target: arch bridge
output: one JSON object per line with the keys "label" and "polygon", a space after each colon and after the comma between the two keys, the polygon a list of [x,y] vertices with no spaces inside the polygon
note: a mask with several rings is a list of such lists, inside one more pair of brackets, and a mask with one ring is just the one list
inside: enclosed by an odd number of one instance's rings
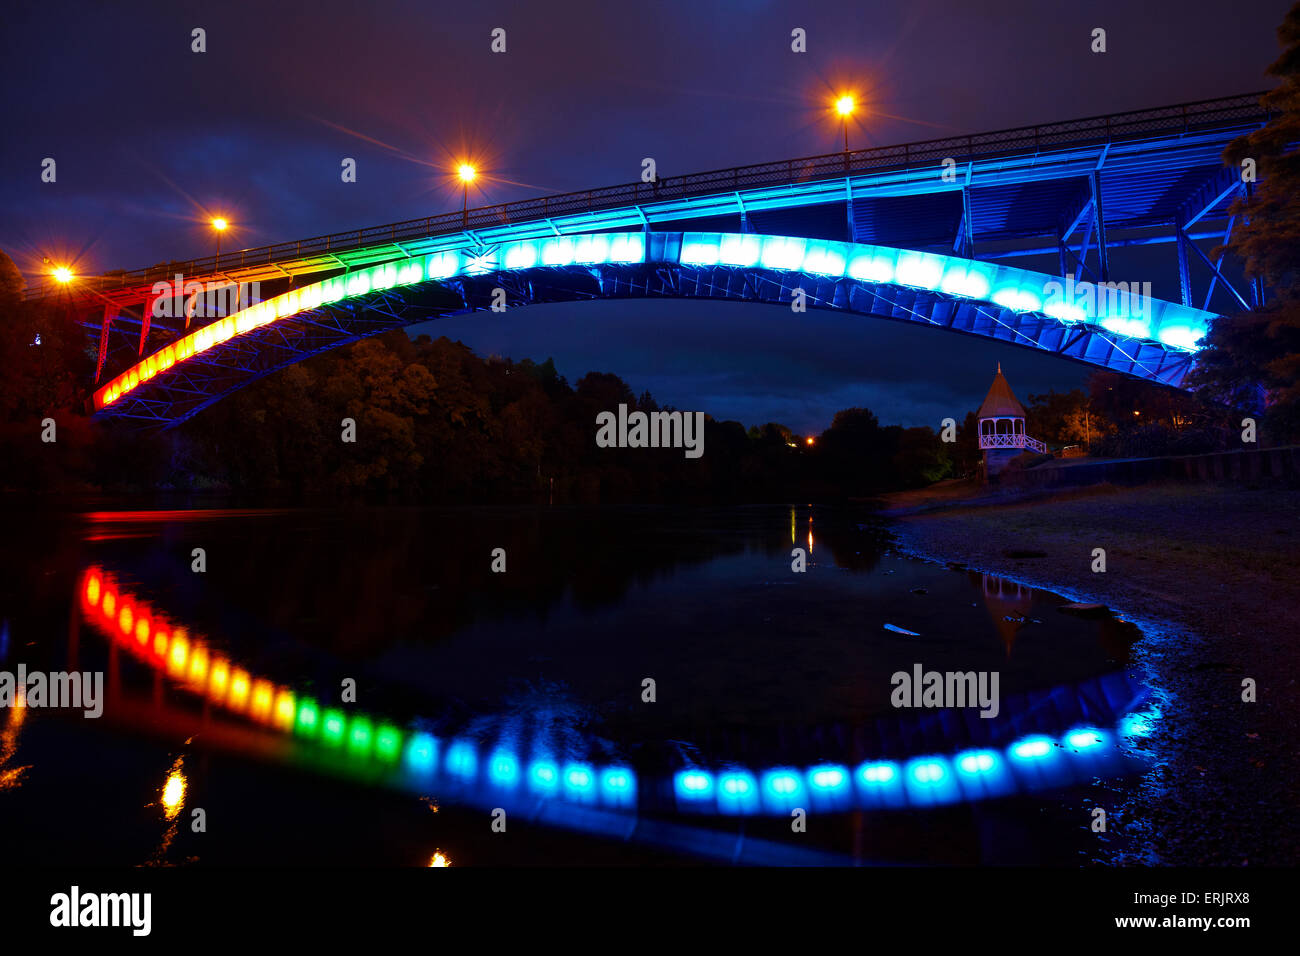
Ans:
{"label": "arch bridge", "polygon": [[[100,336],[94,413],[150,426],[173,427],[246,384],[315,353],[377,333],[434,318],[508,305],[636,297],[703,298],[806,306],[910,322],[995,339],[1173,386],[1184,383],[1216,303],[1226,311],[1259,305],[1265,292],[1258,283],[1244,284],[1197,246],[1199,240],[1227,241],[1236,222],[1230,204],[1253,187],[1221,159],[1228,143],[1269,120],[1255,94],[1109,116],[757,165],[517,202],[77,281],[70,303]],[[178,319],[159,318],[155,303],[179,274],[186,282],[264,285],[276,295],[189,329]],[[1171,245],[1180,287],[1177,302],[1153,297],[1148,283],[1113,280],[1115,256],[1127,247]],[[1194,291],[1193,267],[1206,281]]]}

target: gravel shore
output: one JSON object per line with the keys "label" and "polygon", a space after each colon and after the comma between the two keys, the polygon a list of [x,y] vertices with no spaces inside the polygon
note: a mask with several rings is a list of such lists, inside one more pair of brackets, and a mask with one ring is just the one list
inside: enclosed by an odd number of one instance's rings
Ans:
{"label": "gravel shore", "polygon": [[[1164,716],[1147,745],[1155,757],[1150,771],[1112,819],[1112,829],[1123,828],[1125,851],[1115,853],[1110,862],[1179,865],[1294,865],[1300,861],[1300,529],[1300,490],[1287,487],[1168,484],[1119,489],[1108,486],[1016,503],[964,505],[956,501],[938,510],[892,518],[902,550],[924,557],[966,564],[1086,601],[1103,603],[1141,626],[1145,635],[1133,651],[1143,677],[1163,699]],[[1257,685],[1256,703],[1242,702],[1242,683],[1249,676]],[[1105,548],[1106,573],[1092,572],[1094,548]],[[1008,553],[1043,552],[1043,557],[1007,557]]]}

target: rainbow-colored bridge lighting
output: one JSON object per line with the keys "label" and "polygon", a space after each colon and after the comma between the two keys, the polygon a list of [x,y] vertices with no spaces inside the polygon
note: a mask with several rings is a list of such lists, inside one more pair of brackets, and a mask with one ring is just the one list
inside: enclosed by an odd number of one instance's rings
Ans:
{"label": "rainbow-colored bridge lighting", "polygon": [[93,406],[99,412],[173,367],[240,336],[303,313],[377,292],[500,272],[648,264],[693,269],[722,267],[800,273],[815,279],[844,279],[894,286],[951,297],[977,306],[996,307],[1064,326],[1087,325],[1127,338],[1156,343],[1175,352],[1193,353],[1207,329],[1212,313],[1144,295],[1129,287],[1097,289],[1087,283],[1065,285],[1055,277],[997,263],[877,245],[774,235],[715,233],[646,234],[633,232],[527,238],[470,247],[468,238],[459,237],[460,246],[401,261],[385,263],[303,286],[219,319],[167,345],[109,381],[94,393]]}

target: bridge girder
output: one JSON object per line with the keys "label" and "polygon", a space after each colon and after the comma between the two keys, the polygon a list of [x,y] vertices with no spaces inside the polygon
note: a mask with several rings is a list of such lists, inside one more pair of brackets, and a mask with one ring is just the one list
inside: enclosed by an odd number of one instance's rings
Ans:
{"label": "bridge girder", "polygon": [[[491,310],[503,299],[507,308],[547,302],[635,298],[728,299],[790,307],[800,293],[809,307],[911,322],[1031,348],[1176,387],[1191,368],[1194,352],[1155,339],[1171,330],[1182,335],[1185,323],[1203,321],[1204,313],[1165,302],[1096,301],[1096,314],[1048,314],[1050,276],[962,259],[852,243],[814,242],[797,237],[699,233],[625,233],[484,246],[472,258],[446,253],[398,270],[390,265],[326,281],[256,306],[192,333],[113,380],[95,394],[98,415],[170,428],[253,381],[314,354],[373,334],[443,316]],[[1140,309],[1147,309],[1147,338],[1130,337],[1107,327],[1132,328]]]}

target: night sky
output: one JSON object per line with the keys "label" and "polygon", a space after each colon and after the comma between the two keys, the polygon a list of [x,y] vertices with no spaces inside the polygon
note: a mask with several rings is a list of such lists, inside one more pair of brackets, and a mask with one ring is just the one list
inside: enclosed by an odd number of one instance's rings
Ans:
{"label": "night sky", "polygon": [[[42,254],[90,273],[212,253],[211,215],[231,218],[223,252],[458,209],[462,197],[447,168],[467,154],[487,173],[473,201],[480,204],[633,181],[649,156],[663,176],[838,150],[841,133],[826,107],[832,92],[852,88],[865,108],[850,133],[853,146],[880,145],[1121,111],[1254,91],[1271,85],[1263,71],[1278,53],[1275,32],[1291,0],[1156,0],[1074,3],[1051,0],[764,2],[760,0],[554,0],[547,2],[7,3],[0,29],[0,66],[7,111],[0,145],[0,246],[28,273],[40,272]],[[443,321],[423,330],[459,338],[483,354],[554,359],[571,382],[588,370],[613,371],[660,401],[754,424],[777,419],[809,433],[824,428],[837,408],[866,404],[885,422],[932,424],[976,407],[1000,358],[1019,395],[1081,385],[1086,367],[981,340],[859,317],[736,304],[651,301],[548,306]],[[1167,245],[1138,266],[1165,296],[1174,253]],[[1090,53],[1090,33],[1098,25],[1108,30],[1108,53]],[[489,51],[492,28],[507,29],[507,54]],[[808,53],[789,51],[793,27],[807,30]],[[341,183],[342,158],[357,159],[358,182]],[[58,162],[58,183],[39,181],[44,157]],[[190,30],[207,30],[207,53],[191,53]]]}

